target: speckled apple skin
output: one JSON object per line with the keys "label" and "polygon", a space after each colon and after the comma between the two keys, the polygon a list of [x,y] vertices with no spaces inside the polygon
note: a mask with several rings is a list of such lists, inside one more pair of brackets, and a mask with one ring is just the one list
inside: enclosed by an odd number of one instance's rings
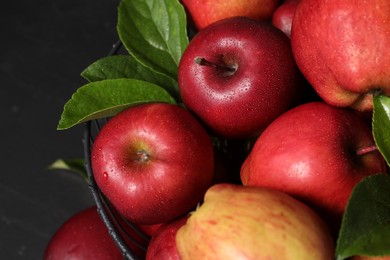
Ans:
{"label": "speckled apple skin", "polygon": [[244,1],[238,0],[233,1],[219,0],[181,0],[182,3],[195,26],[198,30],[202,30],[209,25],[222,19],[238,16],[243,16],[258,20],[271,20],[272,14],[279,4],[280,0],[248,0]]}
{"label": "speckled apple skin", "polygon": [[179,254],[177,250],[176,241],[176,235],[179,228],[185,224],[187,220],[189,215],[184,216],[167,223],[164,223],[152,237],[148,246],[145,260],[165,259],[168,260],[181,260]]}
{"label": "speckled apple skin", "polygon": [[178,252],[182,260],[197,259],[277,259],[294,260],[299,259],[306,260],[330,260],[334,259],[334,242],[327,227],[319,216],[311,209],[301,202],[286,194],[275,190],[259,187],[251,187],[224,183],[212,186],[206,193],[204,203],[194,212],[190,216],[186,224],[177,231],[176,240]]}
{"label": "speckled apple skin", "polygon": [[[212,141],[203,126],[185,109],[177,105],[158,103],[152,103],[132,107],[120,113],[111,119],[102,129],[97,136],[92,148],[91,156],[93,174],[97,184],[103,193],[122,215],[136,224],[150,225],[167,222],[185,213],[194,207],[202,198],[205,192],[212,182],[214,166]],[[138,155],[140,151],[145,152],[149,158],[143,162]]]}
{"label": "speckled apple skin", "polygon": [[386,165],[382,156],[377,150],[358,156],[357,152],[362,148],[371,147],[375,144],[372,135],[370,127],[364,120],[351,110],[332,106],[324,102],[310,102],[293,108],[279,117],[261,134],[241,168],[241,179],[244,185],[268,187],[286,192],[316,208],[336,233],[339,227],[340,221],[351,192],[354,187],[363,177],[378,173],[386,173]]}
{"label": "speckled apple skin", "polygon": [[286,0],[277,7],[277,9],[273,12],[272,19],[272,24],[276,27],[282,31],[290,38],[291,36],[291,31],[292,23],[296,8],[300,0]]}
{"label": "speckled apple skin", "polygon": [[54,234],[46,247],[43,259],[46,260],[71,259],[85,259],[108,260],[119,260],[123,259],[123,256],[110,236],[106,227],[97,212],[96,205],[79,212],[72,216],[63,223]]}
{"label": "speckled apple skin", "polygon": [[331,0],[306,0],[300,2],[297,6],[292,26],[291,39],[293,52],[297,63],[303,74],[326,102],[335,106],[350,107],[362,111],[372,111],[372,93],[378,91],[390,96],[390,54],[389,50],[390,42],[390,6],[388,0],[364,1],[349,0],[345,1]]}
{"label": "speckled apple skin", "polygon": [[[179,88],[184,104],[200,118],[211,130],[214,134],[227,138],[242,138],[256,135],[267,125],[279,115],[297,103],[302,94],[301,75],[295,63],[292,53],[289,38],[282,32],[270,24],[243,17],[234,17],[217,22],[201,31],[191,40],[182,57],[179,64],[178,77]],[[231,75],[227,75],[219,69],[211,66],[200,65],[193,61],[198,57],[202,57],[212,63],[230,67],[236,67],[236,71]]]}

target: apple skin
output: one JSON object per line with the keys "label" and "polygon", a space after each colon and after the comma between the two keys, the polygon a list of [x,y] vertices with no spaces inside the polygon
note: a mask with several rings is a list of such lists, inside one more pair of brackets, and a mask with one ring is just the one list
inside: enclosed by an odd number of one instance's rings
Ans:
{"label": "apple skin", "polygon": [[293,21],[291,36],[292,49],[297,63],[302,73],[325,101],[334,106],[351,107],[360,111],[371,111],[373,107],[372,95],[379,92],[390,96],[390,54],[387,49],[390,44],[390,6],[387,0],[369,1],[355,1],[349,0],[345,1],[331,0],[306,0],[300,2],[297,6]]}
{"label": "apple skin", "polygon": [[104,260],[115,259],[122,260],[123,256],[110,236],[106,227],[98,214],[95,206],[93,206],[77,213],[64,222],[54,234],[50,240],[44,252],[44,260],[67,259],[89,259]]}
{"label": "apple skin", "polygon": [[[219,21],[209,26],[195,35],[184,52],[179,64],[178,73],[178,82],[182,99],[187,108],[193,112],[208,126],[211,133],[229,139],[235,139],[255,136],[267,125],[279,115],[299,102],[302,95],[302,77],[295,63],[291,50],[290,41],[286,35],[269,23],[261,22],[245,17],[234,17]],[[221,67],[198,64],[200,57]],[[236,70],[230,73],[219,67]]]}
{"label": "apple skin", "polygon": [[177,105],[161,103],[152,103],[132,107],[118,114],[107,122],[98,134],[92,148],[91,155],[91,160],[93,172],[97,185],[118,211],[126,218],[135,224],[150,225],[168,222],[189,211],[203,198],[204,193],[212,183],[214,167],[212,142],[206,131],[190,112]]}
{"label": "apple skin", "polygon": [[198,30],[202,30],[209,25],[217,21],[227,18],[238,16],[243,16],[258,20],[271,20],[272,14],[279,4],[279,0],[249,0],[243,1],[239,0],[229,1],[228,3],[224,0],[181,0],[182,3],[187,13],[192,19],[190,19]]}
{"label": "apple skin", "polygon": [[295,11],[297,6],[299,2],[299,0],[286,0],[273,12],[272,19],[272,24],[276,27],[282,31],[290,38],[291,36],[291,31],[292,23]]}
{"label": "apple skin", "polygon": [[165,224],[163,223],[158,223],[160,224],[148,225],[138,225],[135,227],[139,230],[144,234],[150,237],[154,236],[158,231],[161,226]]}
{"label": "apple skin", "polygon": [[171,260],[181,260],[177,250],[176,243],[176,234],[178,229],[186,223],[188,215],[186,215],[170,222],[163,224],[154,235],[151,239],[146,253],[146,260],[154,260],[158,259]]}
{"label": "apple skin", "polygon": [[251,187],[226,183],[214,185],[206,192],[204,202],[198,209],[189,216],[187,223],[178,230],[176,236],[177,251],[182,259],[303,259],[333,259],[334,251],[334,243],[328,228],[317,214],[303,203],[284,193],[271,189],[259,187]]}
{"label": "apple skin", "polygon": [[286,112],[269,125],[257,140],[251,152],[243,164],[240,173],[243,185],[269,187],[285,192],[299,199],[315,209],[329,225],[334,233],[338,232],[341,219],[351,192],[354,187],[363,177],[374,174],[386,172],[386,164],[380,153],[376,150],[371,150],[375,144],[372,136],[371,127],[352,110],[332,106],[324,102],[309,102],[298,106]]}

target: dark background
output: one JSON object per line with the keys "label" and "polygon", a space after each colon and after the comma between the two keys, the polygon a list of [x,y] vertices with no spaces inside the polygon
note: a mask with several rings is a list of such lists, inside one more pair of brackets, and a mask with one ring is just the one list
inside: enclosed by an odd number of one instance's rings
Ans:
{"label": "dark background", "polygon": [[0,113],[2,120],[0,127],[0,158],[1,162],[0,175],[0,259],[42,259],[44,250],[51,237],[64,221],[77,212],[93,204],[91,193],[87,185],[79,175],[63,171],[48,171],[47,166],[57,159],[81,158],[83,154],[82,141],[83,126],[79,126],[68,130],[57,131],[56,127],[64,105],[76,89],[87,82],[80,75],[81,71],[94,61],[106,55],[117,38],[116,28],[118,0],[43,0],[25,1],[7,1],[0,9]]}

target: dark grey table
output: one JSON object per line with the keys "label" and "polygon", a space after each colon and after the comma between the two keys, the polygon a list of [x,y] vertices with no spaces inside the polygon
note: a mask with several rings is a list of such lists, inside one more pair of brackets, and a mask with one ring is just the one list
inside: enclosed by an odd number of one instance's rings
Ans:
{"label": "dark grey table", "polygon": [[23,0],[21,1],[7,1],[0,8],[0,113],[2,120],[0,128],[0,259],[42,259],[44,249],[49,240],[58,227],[73,214],[93,204],[91,193],[85,182],[79,176],[63,171],[49,171],[45,168],[58,158],[81,158],[83,154],[81,138],[83,127],[57,132],[56,128],[63,106],[77,88],[86,82],[79,75],[82,70],[92,62],[107,54],[117,37],[116,28],[118,0],[43,0],[33,1]]}

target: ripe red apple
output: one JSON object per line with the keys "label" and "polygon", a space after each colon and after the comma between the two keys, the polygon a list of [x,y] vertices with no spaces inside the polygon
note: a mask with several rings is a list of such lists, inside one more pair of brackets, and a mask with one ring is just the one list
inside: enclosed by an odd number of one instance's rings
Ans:
{"label": "ripe red apple", "polygon": [[120,113],[111,119],[101,130],[97,136],[91,151],[93,172],[96,182],[100,189],[121,214],[135,224],[149,225],[167,222],[185,213],[194,207],[202,198],[205,192],[212,182],[214,166],[213,157],[213,146],[211,140],[203,126],[194,118],[192,114],[180,106],[161,103],[153,103],[132,107]]}
{"label": "ripe red apple", "polygon": [[222,20],[209,26],[195,35],[184,52],[179,64],[178,73],[178,79],[179,87],[184,104],[200,118],[211,130],[215,134],[227,138],[239,138],[256,136],[267,125],[283,112],[295,105],[301,94],[300,74],[292,55],[290,42],[287,36],[282,32],[270,24],[243,17],[235,17]]}
{"label": "ripe red apple", "polygon": [[151,239],[147,249],[146,256],[146,260],[154,260],[158,259],[171,260],[175,259],[180,260],[180,257],[177,250],[176,243],[176,235],[177,231],[180,227],[186,223],[188,215],[186,215],[170,222],[166,223],[161,226],[156,234]]}
{"label": "ripe red apple", "polygon": [[344,1],[332,0],[306,0],[300,2],[297,7],[293,21],[291,38],[292,48],[296,61],[303,74],[325,101],[335,106],[350,107],[362,111],[372,111],[372,95],[378,92],[390,95],[390,55],[388,48],[390,44],[390,6],[388,0],[358,1],[348,0]]}
{"label": "ripe red apple", "polygon": [[271,20],[272,14],[279,4],[279,0],[248,0],[244,1],[238,0],[231,1],[219,0],[181,0],[181,2],[185,8],[188,14],[198,30],[200,30],[217,21],[227,18],[238,16],[243,16],[258,20]]}
{"label": "ripe red apple", "polygon": [[274,12],[272,16],[272,24],[279,29],[285,33],[289,38],[291,37],[291,33],[292,21],[294,16],[295,10],[299,2],[299,0],[285,0]]}
{"label": "ripe red apple", "polygon": [[123,259],[123,256],[110,236],[106,227],[97,212],[96,207],[90,207],[76,214],[68,219],[56,232],[52,237],[47,246],[44,253],[44,260],[65,259],[94,259],[98,260],[119,259]]}
{"label": "ripe red apple", "polygon": [[257,140],[251,152],[242,166],[241,173],[241,180],[244,185],[268,187],[286,192],[301,200],[316,209],[319,213],[328,223],[334,232],[338,231],[340,221],[351,192],[354,187],[363,177],[377,173],[385,173],[386,165],[381,155],[376,149],[370,128],[364,120],[351,110],[332,106],[324,102],[310,102],[296,107],[286,112],[269,125]]}
{"label": "ripe red apple", "polygon": [[303,203],[284,193],[272,189],[231,184],[216,184],[206,192],[204,202],[198,209],[189,216],[187,223],[178,230],[176,236],[177,251],[182,259],[303,259],[333,259],[334,251],[334,244],[328,228],[317,214]]}

